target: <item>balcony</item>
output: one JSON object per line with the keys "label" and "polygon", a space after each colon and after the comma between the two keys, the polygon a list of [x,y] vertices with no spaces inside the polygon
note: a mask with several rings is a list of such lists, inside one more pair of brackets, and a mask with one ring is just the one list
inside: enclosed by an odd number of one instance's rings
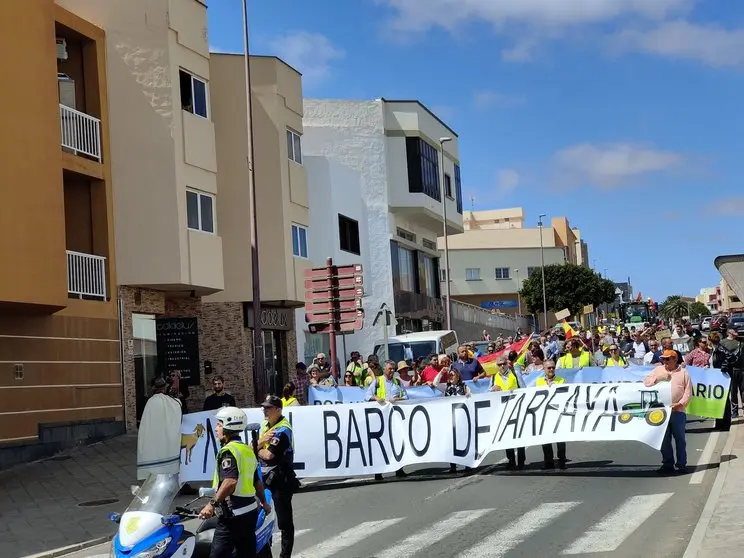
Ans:
{"label": "balcony", "polygon": [[101,161],[101,136],[99,119],[64,105],[60,104],[61,141],[62,147],[78,155],[89,157],[99,162]]}
{"label": "balcony", "polygon": [[106,277],[106,257],[67,250],[68,295],[74,298],[104,300],[107,298]]}

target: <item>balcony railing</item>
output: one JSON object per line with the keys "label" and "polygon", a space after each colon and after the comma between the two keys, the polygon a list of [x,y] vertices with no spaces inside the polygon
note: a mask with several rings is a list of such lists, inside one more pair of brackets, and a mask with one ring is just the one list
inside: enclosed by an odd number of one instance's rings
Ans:
{"label": "balcony railing", "polygon": [[499,328],[508,331],[516,331],[519,327],[526,331],[529,325],[529,320],[523,317],[504,314],[496,314],[482,308],[458,301],[452,300],[452,316],[453,320],[461,320],[467,323],[478,324],[487,327]]}
{"label": "balcony railing", "polygon": [[106,258],[104,257],[67,250],[67,257],[68,283],[68,295],[80,298],[89,298],[106,300],[107,296],[106,273]]}
{"label": "balcony railing", "polygon": [[72,151],[77,154],[85,155],[101,162],[101,149],[100,120],[96,118],[67,106],[60,104],[61,142],[63,147]]}

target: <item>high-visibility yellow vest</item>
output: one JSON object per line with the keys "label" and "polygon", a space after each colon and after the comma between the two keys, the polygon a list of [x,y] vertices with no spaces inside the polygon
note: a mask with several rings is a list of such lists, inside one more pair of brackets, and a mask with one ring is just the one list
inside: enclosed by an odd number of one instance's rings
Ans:
{"label": "high-visibility yellow vest", "polygon": [[[261,425],[259,436],[260,437],[267,431],[271,428],[278,432],[280,430],[284,429],[288,431],[289,436],[292,448],[294,448],[294,439],[291,424],[286,418],[282,416],[280,420],[269,428],[268,422],[264,421]],[[267,449],[271,441],[267,441],[260,449]]]}
{"label": "high-visibility yellow vest", "polygon": [[[377,385],[376,396],[381,399],[386,399],[386,388],[384,375],[377,378]],[[402,394],[402,390],[401,385],[399,379],[394,377],[393,380],[394,384],[400,389],[400,393]]]}
{"label": "high-visibility yellow vest", "polygon": [[297,398],[293,397],[286,398],[282,397],[281,399],[282,401],[283,407],[287,407],[294,404],[298,402]]}
{"label": "high-visibility yellow vest", "polygon": [[[558,376],[554,376],[552,380],[552,384],[564,384],[565,382],[565,378]],[[538,378],[536,382],[536,386],[547,386],[547,378],[543,376],[543,377]]]}
{"label": "high-visibility yellow vest", "polygon": [[618,360],[616,360],[610,357],[607,358],[606,362],[606,366],[609,367],[624,367],[627,363],[624,357],[620,356]]}
{"label": "high-visibility yellow vest", "polygon": [[[561,365],[561,368],[568,369],[574,368],[574,357],[569,353],[560,358],[559,361]],[[582,367],[589,367],[591,362],[590,359],[590,355],[587,351],[583,350],[578,358],[579,361],[577,366]]]}
{"label": "high-visibility yellow vest", "polygon": [[226,453],[230,453],[237,462],[239,476],[237,485],[233,495],[237,497],[255,497],[254,477],[257,466],[257,459],[250,445],[234,440],[222,447],[219,451],[216,458],[216,466],[213,481],[213,488],[218,489],[220,480],[219,482],[218,468],[221,467],[222,458]]}
{"label": "high-visibility yellow vest", "polygon": [[505,380],[503,375],[499,373],[493,376],[494,384],[501,388],[502,391],[509,391],[514,390],[520,388],[515,373],[509,372]]}

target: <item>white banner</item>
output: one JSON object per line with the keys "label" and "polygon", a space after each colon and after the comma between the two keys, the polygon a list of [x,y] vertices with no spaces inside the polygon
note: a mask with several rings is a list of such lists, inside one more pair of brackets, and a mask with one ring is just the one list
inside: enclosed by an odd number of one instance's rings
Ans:
{"label": "white banner", "polygon": [[[475,468],[492,451],[558,442],[629,440],[642,442],[656,449],[660,448],[670,414],[671,390],[668,382],[647,389],[640,383],[620,384],[562,384],[551,388],[533,387],[506,393],[475,394],[471,397],[445,397],[392,404],[366,403],[293,407],[287,409],[285,415],[292,422],[295,439],[295,470],[300,478],[345,477],[395,471],[404,466],[437,463],[454,463]],[[184,415],[182,425],[182,457],[180,474],[182,482],[212,480],[214,461],[219,444],[214,437],[215,420],[212,411]],[[262,409],[247,409],[249,423],[262,421]]]}

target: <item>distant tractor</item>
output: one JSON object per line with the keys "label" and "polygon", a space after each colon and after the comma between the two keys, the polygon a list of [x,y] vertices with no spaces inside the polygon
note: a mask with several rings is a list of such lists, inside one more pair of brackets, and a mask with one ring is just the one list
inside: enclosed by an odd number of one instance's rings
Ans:
{"label": "distant tractor", "polygon": [[622,412],[619,416],[618,419],[621,424],[629,423],[634,418],[644,418],[647,424],[651,426],[659,426],[665,422],[667,415],[667,411],[664,405],[658,401],[658,390],[639,390],[641,395],[641,399],[640,403],[630,403],[623,405]]}

